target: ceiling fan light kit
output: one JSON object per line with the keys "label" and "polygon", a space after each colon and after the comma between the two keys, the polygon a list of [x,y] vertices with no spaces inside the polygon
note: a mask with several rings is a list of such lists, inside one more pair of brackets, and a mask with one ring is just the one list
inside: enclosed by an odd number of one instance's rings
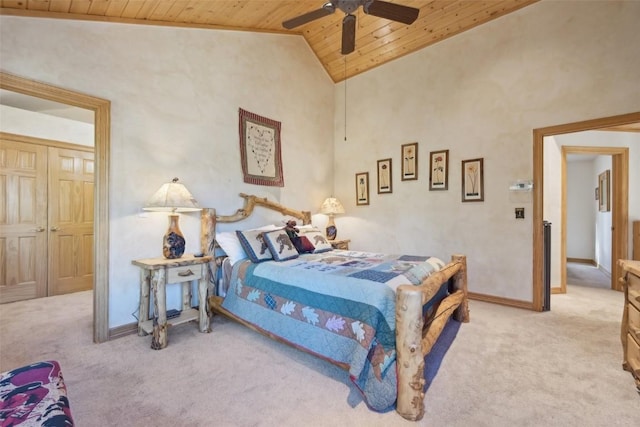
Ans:
{"label": "ceiling fan light kit", "polygon": [[419,9],[385,1],[379,0],[334,0],[326,3],[320,8],[285,21],[282,24],[285,29],[292,29],[332,14],[338,9],[345,13],[342,24],[342,43],[341,54],[346,55],[355,50],[355,40],[356,18],[352,13],[362,6],[364,13],[374,16],[399,22],[409,25],[413,23],[418,17],[419,13]]}

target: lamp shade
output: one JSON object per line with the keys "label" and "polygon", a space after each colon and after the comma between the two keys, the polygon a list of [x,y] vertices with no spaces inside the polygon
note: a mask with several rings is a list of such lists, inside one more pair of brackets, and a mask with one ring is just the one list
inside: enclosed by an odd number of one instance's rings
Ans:
{"label": "lamp shade", "polygon": [[320,210],[322,214],[333,215],[340,214],[344,214],[345,210],[342,204],[337,198],[333,197],[328,197],[323,203]]}
{"label": "lamp shade", "polygon": [[198,203],[184,185],[178,182],[178,178],[174,178],[171,182],[163,184],[160,188],[146,203],[143,209],[149,211],[193,212],[201,210]]}

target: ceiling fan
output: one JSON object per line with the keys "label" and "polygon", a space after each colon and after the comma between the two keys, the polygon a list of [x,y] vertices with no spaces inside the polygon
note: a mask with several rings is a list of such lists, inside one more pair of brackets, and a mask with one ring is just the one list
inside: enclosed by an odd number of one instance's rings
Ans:
{"label": "ceiling fan", "polygon": [[419,13],[419,9],[379,0],[334,0],[326,3],[319,9],[306,13],[294,18],[287,20],[282,23],[283,27],[287,29],[292,29],[323,17],[333,14],[337,8],[345,13],[342,23],[342,43],[341,54],[346,55],[354,51],[355,47],[355,40],[356,18],[352,13],[362,5],[364,13],[383,18],[407,24],[412,24],[417,18]]}

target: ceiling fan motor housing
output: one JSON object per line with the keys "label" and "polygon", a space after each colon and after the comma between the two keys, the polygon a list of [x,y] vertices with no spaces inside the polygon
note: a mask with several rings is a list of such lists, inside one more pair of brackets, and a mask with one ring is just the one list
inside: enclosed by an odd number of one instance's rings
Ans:
{"label": "ceiling fan motor housing", "polygon": [[326,4],[331,4],[336,7],[342,11],[346,14],[350,14],[358,9],[361,5],[365,7],[365,12],[367,11],[368,7],[375,0],[337,0]]}

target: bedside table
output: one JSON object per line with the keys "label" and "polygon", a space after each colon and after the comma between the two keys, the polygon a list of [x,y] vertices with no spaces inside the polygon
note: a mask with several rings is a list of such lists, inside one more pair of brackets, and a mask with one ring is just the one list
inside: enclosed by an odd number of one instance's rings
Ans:
{"label": "bedside table", "polygon": [[[131,262],[140,268],[140,298],[138,328],[138,335],[142,336],[153,333],[151,348],[158,350],[164,348],[168,345],[167,329],[169,325],[175,325],[199,319],[199,332],[209,332],[209,317],[207,300],[208,278],[207,264],[212,260],[212,256],[195,257],[191,254],[186,254],[177,259],[155,258],[135,260]],[[166,284],[175,284],[182,285],[182,306],[180,315],[168,320],[166,316]],[[191,283],[198,280],[198,309],[191,308]],[[153,318],[149,320],[149,298],[152,292],[154,303]]]}
{"label": "bedside table", "polygon": [[334,240],[329,240],[329,242],[334,249],[349,250],[349,247],[350,239],[336,239]]}

